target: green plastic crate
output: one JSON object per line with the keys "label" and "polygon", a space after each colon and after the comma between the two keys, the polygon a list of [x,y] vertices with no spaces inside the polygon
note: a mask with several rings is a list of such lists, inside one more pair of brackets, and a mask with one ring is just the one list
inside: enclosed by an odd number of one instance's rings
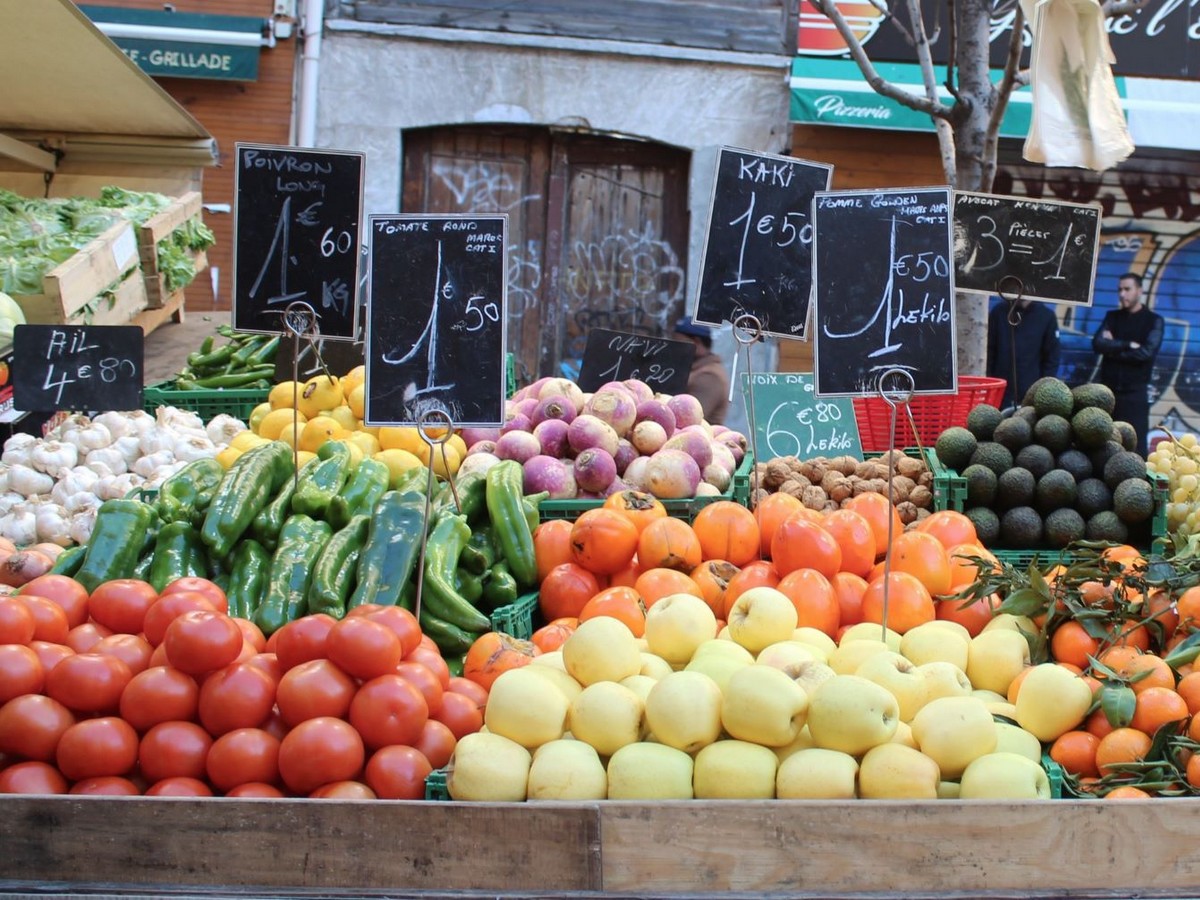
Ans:
{"label": "green plastic crate", "polygon": [[[932,448],[924,448],[924,459],[933,476],[932,490],[935,511],[950,510],[963,511],[966,498],[966,479],[953,470],[946,468],[938,459]],[[903,450],[906,456],[919,459],[922,457],[922,449],[911,447]],[[883,452],[868,452],[863,454],[866,460],[876,459],[882,456]]]}
{"label": "green plastic crate", "polygon": [[534,592],[520,597],[513,603],[496,609],[490,616],[492,630],[505,633],[522,640],[527,640],[531,638],[540,617],[538,601],[538,594]]}
{"label": "green plastic crate", "polygon": [[991,549],[990,551],[999,562],[1006,563],[1020,571],[1026,570],[1030,564],[1036,561],[1038,569],[1044,574],[1057,565],[1061,564],[1067,566],[1071,565],[1075,560],[1075,556],[1070,552],[1064,549],[1039,548],[1029,549]]}
{"label": "green plastic crate", "polygon": [[1147,474],[1151,483],[1155,506],[1151,524],[1151,540],[1152,544],[1160,540],[1166,541],[1168,535],[1167,506],[1170,499],[1169,480],[1167,476],[1152,470],[1148,469]]}
{"label": "green plastic crate", "polygon": [[223,413],[236,417],[244,422],[248,420],[255,407],[267,400],[270,389],[212,389],[178,390],[173,387],[173,382],[168,380],[145,386],[143,390],[143,409],[153,415],[159,406],[170,406],[194,412],[207,422],[219,414]]}
{"label": "green plastic crate", "polygon": [[447,773],[445,769],[434,769],[425,779],[425,801],[446,801],[450,800],[447,788]]}
{"label": "green plastic crate", "polygon": [[1064,771],[1060,764],[1053,760],[1047,753],[1043,753],[1042,758],[1042,765],[1047,774],[1050,785],[1051,799],[1062,799],[1064,795]]}

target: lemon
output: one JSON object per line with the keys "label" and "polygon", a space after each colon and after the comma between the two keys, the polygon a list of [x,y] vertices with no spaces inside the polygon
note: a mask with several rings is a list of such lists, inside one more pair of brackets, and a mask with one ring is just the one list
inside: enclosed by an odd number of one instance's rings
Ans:
{"label": "lemon", "polygon": [[319,374],[307,380],[304,384],[296,407],[311,418],[319,415],[322,411],[331,409],[341,404],[344,398],[337,378],[323,374]]}
{"label": "lemon", "polygon": [[257,431],[259,436],[267,440],[277,440],[283,428],[290,426],[296,421],[301,427],[308,421],[307,417],[297,410],[288,407],[275,409],[270,412],[260,421]]}
{"label": "lemon", "polygon": [[229,446],[234,447],[240,451],[245,451],[257,446],[270,442],[269,439],[260,436],[249,430],[240,432],[230,441]]}
{"label": "lemon", "polygon": [[345,405],[340,405],[327,412],[328,416],[336,421],[348,432],[353,432],[357,430],[358,423],[358,419],[349,406]]}
{"label": "lemon", "polygon": [[295,424],[288,422],[281,430],[276,439],[285,443],[294,449],[297,448],[300,436],[307,424]]}
{"label": "lemon", "polygon": [[381,426],[369,426],[364,423],[359,426],[358,430],[365,433],[369,434],[378,439],[381,431]]}
{"label": "lemon", "polygon": [[228,469],[233,463],[244,451],[235,447],[231,444],[216,454],[215,459],[223,468]]}
{"label": "lemon", "polygon": [[375,454],[373,458],[382,462],[387,466],[389,473],[389,487],[394,488],[403,474],[416,467],[423,467],[424,463],[412,453],[401,449],[392,448],[383,450]]}
{"label": "lemon", "polygon": [[363,451],[366,456],[373,456],[382,449],[377,439],[373,435],[360,431],[356,431],[346,438],[346,442],[358,445]]}
{"label": "lemon", "polygon": [[308,420],[303,426],[299,436],[298,449],[316,452],[322,444],[331,439],[339,439],[346,435],[346,431],[337,421],[330,417],[319,415]]}
{"label": "lemon", "polygon": [[296,468],[298,472],[300,469],[310,461],[318,457],[316,454],[310,451],[302,450],[298,450],[296,456]]}
{"label": "lemon", "polygon": [[460,460],[464,459],[467,454],[468,449],[463,438],[457,433],[452,435],[448,440],[448,445],[453,447],[457,451]]}
{"label": "lemon", "polygon": [[431,466],[435,474],[444,479],[457,473],[462,461],[462,457],[454,445],[448,441],[444,444],[434,448]]}
{"label": "lemon", "polygon": [[264,401],[255,407],[248,418],[247,423],[249,429],[257,433],[259,424],[264,417],[273,409],[269,402]]}
{"label": "lemon", "polygon": [[350,455],[350,467],[351,471],[356,468],[366,455],[363,449],[356,443],[344,438],[338,442],[345,444]]}
{"label": "lemon", "polygon": [[291,381],[284,381],[272,387],[268,395],[268,402],[272,409],[293,408],[300,390],[303,386],[299,382]]}
{"label": "lemon", "polygon": [[365,380],[365,365],[360,365],[355,367],[345,374],[341,380],[341,384],[344,395],[348,398],[354,389],[359,386],[364,384]]}
{"label": "lemon", "polygon": [[365,411],[365,384],[360,384],[351,389],[347,396],[347,406],[357,418],[362,419]]}
{"label": "lemon", "polygon": [[379,430],[378,438],[382,449],[403,449],[427,460],[429,447],[421,435],[417,428],[409,426],[384,426]]}

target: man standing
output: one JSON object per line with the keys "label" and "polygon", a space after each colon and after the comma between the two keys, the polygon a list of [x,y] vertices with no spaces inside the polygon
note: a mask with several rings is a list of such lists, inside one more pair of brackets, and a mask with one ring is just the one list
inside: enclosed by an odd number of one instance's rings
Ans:
{"label": "man standing", "polygon": [[1013,302],[1003,300],[992,307],[989,313],[986,374],[991,377],[1005,378],[1007,383],[1000,409],[1019,404],[1025,392],[1038,378],[1057,375],[1060,358],[1060,344],[1057,317],[1053,310],[1043,304],[1026,298]]}
{"label": "man standing", "polygon": [[1107,313],[1093,341],[1093,348],[1101,356],[1100,381],[1114,391],[1116,399],[1113,420],[1130,422],[1138,437],[1138,452],[1145,457],[1147,450],[1147,436],[1149,429],[1149,384],[1154,362],[1163,340],[1164,319],[1145,306],[1141,276],[1130,271],[1119,278],[1119,307]]}
{"label": "man standing", "polygon": [[729,405],[730,380],[720,357],[712,351],[712,330],[685,317],[678,320],[674,329],[676,339],[689,340],[695,344],[696,352],[688,380],[688,392],[699,400],[704,411],[705,420],[712,425],[723,424]]}

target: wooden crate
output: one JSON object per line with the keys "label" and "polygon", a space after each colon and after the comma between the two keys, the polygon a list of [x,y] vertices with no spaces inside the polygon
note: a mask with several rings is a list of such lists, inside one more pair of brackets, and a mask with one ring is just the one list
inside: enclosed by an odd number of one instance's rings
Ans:
{"label": "wooden crate", "polygon": [[[148,299],[148,308],[155,309],[168,305],[171,294],[165,283],[165,277],[158,269],[157,244],[186,222],[202,214],[202,195],[198,192],[190,192],[180,197],[138,229],[138,246]],[[207,267],[207,255],[202,251],[191,253],[197,275]]]}
{"label": "wooden crate", "polygon": [[139,250],[134,228],[129,222],[121,222],[112,226],[68,259],[47,273],[43,279],[43,294],[14,296],[30,324],[77,324],[82,322],[81,310],[98,295],[132,271],[136,280],[141,280],[138,264]]}

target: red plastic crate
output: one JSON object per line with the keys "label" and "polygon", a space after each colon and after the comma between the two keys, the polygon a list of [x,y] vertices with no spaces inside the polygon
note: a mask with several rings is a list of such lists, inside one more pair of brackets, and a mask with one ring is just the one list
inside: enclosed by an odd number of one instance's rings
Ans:
{"label": "red plastic crate", "polygon": [[892,407],[880,397],[854,397],[853,402],[863,452],[883,452],[894,447],[900,449],[916,444],[923,447],[932,447],[941,432],[952,426],[964,426],[972,408],[982,403],[997,405],[1001,402],[1006,385],[1005,379],[981,376],[958,376],[959,392],[952,395],[915,395],[908,404],[918,434],[914,436],[904,404],[896,407],[896,433],[893,441],[891,431]]}

